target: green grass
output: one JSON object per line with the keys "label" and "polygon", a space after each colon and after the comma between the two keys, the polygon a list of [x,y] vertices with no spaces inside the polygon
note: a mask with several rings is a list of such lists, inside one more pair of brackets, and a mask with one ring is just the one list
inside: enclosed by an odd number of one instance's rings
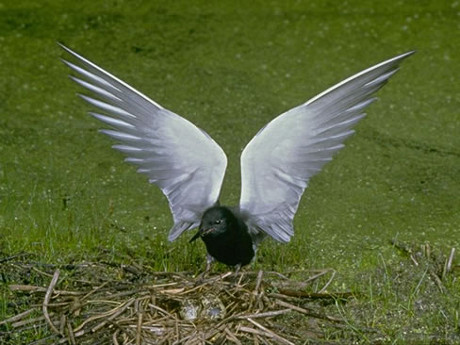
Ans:
{"label": "green grass", "polygon": [[[340,80],[386,58],[415,48],[417,52],[379,94],[380,100],[369,109],[367,118],[357,126],[357,133],[322,173],[312,179],[295,218],[296,234],[287,246],[267,241],[261,246],[255,268],[282,270],[333,267],[338,273],[330,289],[357,291],[363,296],[353,304],[330,306],[348,318],[349,330],[343,334],[363,342],[376,340],[353,330],[376,327],[384,336],[384,343],[439,339],[452,343],[459,332],[458,279],[453,274],[444,282],[447,291],[444,295],[434,288],[425,266],[410,270],[410,262],[388,243],[393,238],[416,245],[428,242],[446,254],[460,243],[460,87],[457,79],[460,67],[458,39],[460,4],[450,1],[409,1],[392,3],[385,1],[260,1],[247,3],[194,1],[112,2],[23,1],[0,4],[0,256],[7,257],[21,252],[32,253],[38,261],[57,264],[104,258],[143,262],[159,270],[199,271],[205,262],[203,244],[188,245],[189,233],[174,243],[167,243],[167,233],[173,222],[163,194],[122,161],[122,156],[110,149],[110,139],[96,133],[100,124],[85,113],[89,108],[74,95],[79,89],[67,79],[68,70],[58,59],[64,55],[55,42],[63,42],[140,90],[164,106],[180,114],[207,131],[223,148],[230,159],[221,201],[232,206],[239,200],[239,155],[244,146],[261,127],[278,114],[301,103]],[[6,289],[7,277],[3,277],[0,319],[9,315],[7,304],[13,296]]]}

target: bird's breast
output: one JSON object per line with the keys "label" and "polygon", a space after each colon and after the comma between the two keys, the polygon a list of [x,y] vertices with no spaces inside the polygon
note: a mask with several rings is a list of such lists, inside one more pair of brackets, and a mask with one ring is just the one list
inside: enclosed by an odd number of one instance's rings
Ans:
{"label": "bird's breast", "polygon": [[236,239],[231,239],[226,236],[207,237],[203,238],[208,252],[210,255],[218,261],[231,266],[241,265],[242,266],[249,264],[255,255],[251,238],[247,235]]}

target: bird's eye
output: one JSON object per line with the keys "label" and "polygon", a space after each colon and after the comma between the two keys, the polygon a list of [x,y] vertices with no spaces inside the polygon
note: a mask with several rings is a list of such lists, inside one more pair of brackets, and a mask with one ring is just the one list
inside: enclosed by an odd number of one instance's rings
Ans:
{"label": "bird's eye", "polygon": [[218,219],[220,220],[216,220],[215,223],[216,224],[221,224],[222,220]]}

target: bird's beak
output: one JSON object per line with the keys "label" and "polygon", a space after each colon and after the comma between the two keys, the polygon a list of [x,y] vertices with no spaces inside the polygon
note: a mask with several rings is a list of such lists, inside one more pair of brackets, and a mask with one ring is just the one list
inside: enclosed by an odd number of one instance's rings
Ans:
{"label": "bird's beak", "polygon": [[216,229],[212,227],[210,228],[204,229],[200,229],[200,236],[203,237],[204,237],[210,233],[214,232],[215,230]]}
{"label": "bird's beak", "polygon": [[193,242],[194,241],[200,237],[204,237],[210,233],[214,232],[215,230],[216,229],[212,227],[210,228],[205,229],[201,229],[190,239],[189,243]]}

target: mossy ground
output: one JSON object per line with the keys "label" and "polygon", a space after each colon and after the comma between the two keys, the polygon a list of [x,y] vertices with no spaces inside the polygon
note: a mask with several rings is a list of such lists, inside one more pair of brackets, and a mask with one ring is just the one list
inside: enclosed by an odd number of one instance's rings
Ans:
{"label": "mossy ground", "polygon": [[[224,149],[230,160],[221,200],[225,205],[239,202],[239,153],[260,127],[282,112],[301,103],[335,83],[375,63],[408,50],[418,50],[379,94],[380,101],[373,105],[344,150],[311,181],[295,219],[296,235],[288,246],[266,241],[261,247],[255,269],[279,270],[333,267],[338,273],[329,289],[361,291],[363,297],[354,305],[336,306],[350,321],[348,332],[361,329],[363,322],[386,333],[385,342],[411,342],[413,332],[420,332],[418,340],[444,339],[448,344],[459,331],[459,283],[454,274],[446,278],[446,294],[430,288],[432,280],[423,267],[406,269],[407,259],[389,243],[393,239],[418,246],[427,243],[447,255],[451,247],[460,248],[460,137],[459,34],[460,4],[455,1],[345,1],[258,1],[250,3],[191,1],[99,1],[23,1],[0,3],[0,253],[4,258],[24,251],[43,263],[65,264],[98,259],[120,261],[128,257],[159,270],[199,272],[203,265],[204,248],[201,244],[189,245],[187,235],[172,244],[165,239],[172,219],[164,196],[132,167],[122,163],[122,155],[110,149],[110,140],[96,133],[100,125],[86,114],[87,106],[74,95],[79,90],[66,77],[69,71],[59,60],[63,53],[55,42],[62,42],[109,70],[164,106],[180,114],[208,132]],[[10,316],[9,277],[3,277],[1,318]],[[375,341],[358,332],[359,341]]]}

